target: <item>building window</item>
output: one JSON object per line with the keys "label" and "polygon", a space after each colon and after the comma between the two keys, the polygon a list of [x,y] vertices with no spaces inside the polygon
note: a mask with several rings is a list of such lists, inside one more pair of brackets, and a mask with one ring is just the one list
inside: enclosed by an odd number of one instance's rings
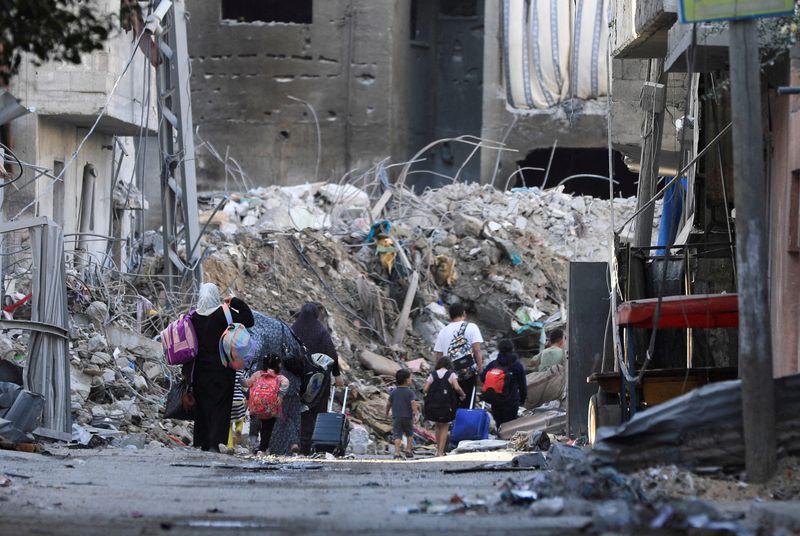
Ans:
{"label": "building window", "polygon": [[312,24],[312,0],[222,0],[222,19],[240,22],[270,22],[285,23]]}
{"label": "building window", "polygon": [[478,0],[440,0],[440,12],[442,15],[458,17],[476,17],[478,14]]}

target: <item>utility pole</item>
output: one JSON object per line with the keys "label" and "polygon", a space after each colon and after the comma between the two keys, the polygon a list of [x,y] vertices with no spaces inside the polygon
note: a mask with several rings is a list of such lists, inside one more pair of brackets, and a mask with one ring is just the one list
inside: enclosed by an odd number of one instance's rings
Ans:
{"label": "utility pole", "polygon": [[729,54],[733,129],[734,188],[735,192],[739,314],[739,349],[738,364],[742,382],[743,426],[744,430],[747,478],[753,482],[766,482],[776,471],[776,439],[771,330],[767,283],[768,267],[768,249],[766,207],[766,193],[761,106],[760,63],[757,21],[750,19],[731,21]]}
{"label": "utility pole", "polygon": [[[169,291],[178,291],[186,277],[191,278],[193,291],[199,287],[202,277],[198,247],[200,235],[198,217],[195,158],[190,86],[190,61],[188,51],[185,0],[159,0],[156,10],[166,8],[156,37],[161,61],[157,70],[159,133],[161,160],[162,228],[164,247],[164,270]],[[182,259],[180,253],[181,237],[185,254]]]}
{"label": "utility pole", "polygon": [[648,207],[640,213],[635,220],[633,245],[637,247],[650,247],[655,207],[653,203],[648,204],[653,196],[658,178],[659,164],[663,133],[663,129],[666,101],[666,89],[665,85],[658,83],[663,73],[663,60],[653,60],[647,82],[644,84],[641,96],[640,106],[644,114],[643,123],[643,136],[637,197],[637,211],[646,206]]}

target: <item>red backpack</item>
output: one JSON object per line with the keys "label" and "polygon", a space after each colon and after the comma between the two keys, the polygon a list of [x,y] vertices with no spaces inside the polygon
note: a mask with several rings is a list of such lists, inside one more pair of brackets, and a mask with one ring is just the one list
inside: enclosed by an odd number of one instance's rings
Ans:
{"label": "red backpack", "polygon": [[267,370],[262,372],[250,389],[248,404],[248,409],[252,417],[264,420],[280,416],[282,413],[282,398],[280,395],[281,383],[282,377],[271,370]]}
{"label": "red backpack", "polygon": [[509,396],[511,384],[511,372],[505,367],[496,366],[488,370],[483,383],[482,396],[482,400],[490,404],[500,402]]}

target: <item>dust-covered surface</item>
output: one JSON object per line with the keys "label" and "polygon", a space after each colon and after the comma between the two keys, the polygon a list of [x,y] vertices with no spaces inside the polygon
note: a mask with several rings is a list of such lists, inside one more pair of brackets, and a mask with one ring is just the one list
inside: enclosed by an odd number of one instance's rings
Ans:
{"label": "dust-covered surface", "polygon": [[668,496],[679,497],[696,497],[709,500],[732,501],[759,499],[782,501],[791,501],[800,500],[800,461],[797,457],[779,458],[776,473],[767,484],[752,484],[745,482],[743,474],[726,475],[719,471],[704,475],[670,466],[649,468],[635,473],[641,481],[643,489]]}

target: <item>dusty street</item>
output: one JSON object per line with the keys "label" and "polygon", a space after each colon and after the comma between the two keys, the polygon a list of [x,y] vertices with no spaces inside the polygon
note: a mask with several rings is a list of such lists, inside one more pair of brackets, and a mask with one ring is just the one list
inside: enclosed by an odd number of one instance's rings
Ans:
{"label": "dusty street", "polygon": [[[463,454],[446,458],[396,462],[386,459],[336,460],[291,459],[259,461],[186,449],[145,449],[59,450],[47,455],[0,451],[0,535],[70,535],[311,534],[348,533],[352,534],[431,533],[487,534],[487,526],[496,534],[523,533],[532,534],[640,533],[654,522],[642,509],[605,491],[606,497],[589,501],[555,499],[539,500],[531,506],[500,501],[501,485],[510,478],[520,482],[542,472],[532,471],[499,471],[453,474],[444,472],[511,460],[513,452]],[[737,502],[707,501],[675,497],[650,512],[671,510],[673,522],[660,529],[661,534],[685,534],[690,514],[698,528],[738,534],[790,534],[800,528],[800,505],[797,501],[741,500]],[[450,500],[459,495],[468,506],[457,512],[443,513],[443,509],[456,509]],[[584,478],[579,470],[567,470],[562,477],[576,482]],[[427,513],[412,512],[421,503],[427,504]],[[554,502],[562,501],[562,508],[553,507]]]}
{"label": "dusty street", "polygon": [[[301,461],[274,467],[219,454],[206,454],[191,450],[139,450],[110,449],[99,451],[64,451],[64,455],[47,456],[0,451],[0,475],[5,474],[13,483],[0,489],[1,535],[37,534],[126,535],[182,534],[347,533],[384,534],[394,531],[410,533],[457,531],[463,534],[485,534],[488,520],[471,516],[396,513],[394,509],[415,505],[424,499],[447,502],[456,492],[467,496],[492,494],[495,484],[507,478],[507,473],[442,474],[442,469],[470,465],[487,460],[486,455],[460,456],[461,461],[435,462],[348,461],[342,462]],[[533,518],[529,513],[520,510],[491,515],[491,525],[502,533],[523,528],[541,533],[567,533],[590,523],[587,517]],[[509,453],[492,455],[495,460],[509,459]]]}

